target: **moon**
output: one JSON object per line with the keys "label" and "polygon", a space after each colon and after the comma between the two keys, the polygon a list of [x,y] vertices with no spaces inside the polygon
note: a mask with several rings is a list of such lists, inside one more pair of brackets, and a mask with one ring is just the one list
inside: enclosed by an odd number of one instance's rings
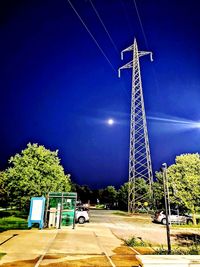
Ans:
{"label": "moon", "polygon": [[109,125],[113,125],[114,124],[114,120],[110,118],[110,120],[109,118],[107,122]]}

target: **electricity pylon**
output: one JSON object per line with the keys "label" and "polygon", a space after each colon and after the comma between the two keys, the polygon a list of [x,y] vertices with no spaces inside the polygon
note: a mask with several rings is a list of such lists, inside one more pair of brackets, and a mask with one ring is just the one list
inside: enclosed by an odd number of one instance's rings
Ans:
{"label": "electricity pylon", "polygon": [[129,164],[129,178],[128,201],[128,212],[133,213],[136,207],[136,201],[144,199],[144,195],[140,195],[137,199],[135,194],[141,189],[137,188],[136,179],[139,178],[144,178],[149,186],[149,192],[152,193],[152,187],[153,179],[151,159],[150,152],[148,136],[146,119],[142,86],[139,58],[146,55],[150,54],[150,60],[153,61],[152,56],[152,52],[142,51],[138,51],[136,39],[134,39],[134,44],[125,49],[121,53],[121,59],[123,59],[123,52],[133,51],[133,59],[118,70],[119,76],[120,77],[120,69],[132,68],[132,87],[131,108],[130,131],[130,141]]}

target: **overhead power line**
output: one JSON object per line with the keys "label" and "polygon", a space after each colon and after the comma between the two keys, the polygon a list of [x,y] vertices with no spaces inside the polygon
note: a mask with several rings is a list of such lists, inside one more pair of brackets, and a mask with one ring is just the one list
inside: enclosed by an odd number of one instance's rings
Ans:
{"label": "overhead power line", "polygon": [[104,29],[106,33],[114,48],[118,55],[120,53],[118,49],[115,44],[115,43],[112,38],[104,23],[103,22],[103,21],[100,16],[92,1],[93,0],[89,0],[92,7],[95,13]]}
{"label": "overhead power line", "polygon": [[99,44],[89,29],[79,14],[73,5],[70,0],[67,0],[73,10],[81,22],[82,24],[85,28],[89,34],[90,36],[93,40],[98,48],[101,52],[102,54],[105,58],[111,67],[114,71],[115,72],[117,72],[113,65],[108,58]]}
{"label": "overhead power line", "polygon": [[[106,55],[102,48],[101,48],[99,44],[89,29],[86,24],[81,17],[73,5],[70,0],[67,0],[73,10],[81,22],[82,24],[85,28],[92,39],[93,40],[100,51],[107,61],[116,75],[117,71]],[[126,95],[127,97],[128,95],[128,94],[123,84],[120,84],[121,87]]]}
{"label": "overhead power line", "polygon": [[[143,36],[146,46],[147,50],[149,50],[149,47],[146,35],[144,29],[141,17],[136,3],[136,0],[133,0],[134,4],[138,19],[140,26]],[[155,69],[152,65],[152,70],[154,78],[155,84],[157,88],[158,92],[159,90],[159,84],[156,73]]]}
{"label": "overhead power line", "polygon": [[147,39],[144,29],[140,15],[137,7],[136,0],[133,0],[135,8],[138,18],[141,29],[143,35],[147,50],[149,50],[149,48]]}

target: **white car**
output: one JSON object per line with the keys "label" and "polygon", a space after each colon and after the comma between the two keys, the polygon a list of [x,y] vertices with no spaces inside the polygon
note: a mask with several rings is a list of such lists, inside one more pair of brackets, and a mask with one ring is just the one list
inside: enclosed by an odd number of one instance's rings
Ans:
{"label": "white car", "polygon": [[[184,224],[188,223],[192,222],[192,217],[188,215],[179,215],[175,213],[172,212],[174,211],[172,211],[168,218],[170,223],[179,224]],[[158,222],[163,224],[166,225],[166,216],[164,212],[165,211],[159,211],[161,212],[156,212],[156,213],[153,219],[154,222]]]}
{"label": "white car", "polygon": [[87,208],[83,207],[77,207],[75,213],[75,221],[79,223],[80,224],[84,224],[85,222],[89,222],[89,210]]}

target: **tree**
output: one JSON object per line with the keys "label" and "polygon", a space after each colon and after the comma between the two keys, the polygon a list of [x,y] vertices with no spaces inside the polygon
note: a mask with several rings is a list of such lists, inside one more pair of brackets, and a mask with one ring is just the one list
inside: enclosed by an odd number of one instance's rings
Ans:
{"label": "tree", "polygon": [[107,186],[106,188],[102,190],[101,197],[101,201],[104,203],[112,204],[112,205],[117,202],[117,192],[114,186]]}
{"label": "tree", "polygon": [[168,168],[167,172],[169,181],[169,185],[173,191],[173,196],[171,199],[172,202],[181,202],[193,215],[193,220],[196,225],[196,217],[195,215],[200,208],[200,156],[197,152],[196,154],[183,154],[176,157],[175,163]]}
{"label": "tree", "polygon": [[[149,186],[145,180],[146,179],[141,178],[137,178],[135,181],[135,195],[136,209],[146,208],[152,200],[151,199],[151,195],[149,190]],[[124,210],[128,210],[128,198],[129,182],[127,182],[122,185],[118,191],[118,196],[119,208],[123,209]]]}
{"label": "tree", "polygon": [[6,182],[6,176],[5,172],[1,171],[0,172],[0,207],[5,207],[3,208],[7,207],[7,198],[6,185],[5,180]]}
{"label": "tree", "polygon": [[120,209],[125,210],[127,211],[128,209],[128,189],[129,183],[127,182],[125,183],[119,188],[118,193],[118,204]]}
{"label": "tree", "polygon": [[43,146],[37,144],[33,144],[29,143],[26,149],[22,150],[21,154],[17,154],[13,157],[10,158],[9,163],[11,166],[5,172],[6,177],[5,182],[5,186],[9,203],[18,207],[21,209],[22,208],[28,207],[30,198],[33,196],[46,196],[50,192],[65,192],[70,191],[70,175],[65,175],[64,170],[60,163],[60,159],[58,157],[58,151],[51,151],[47,149]]}
{"label": "tree", "polygon": [[83,186],[76,184],[74,184],[73,189],[76,193],[77,191],[78,199],[79,200],[84,203],[87,203],[91,201],[92,195],[92,191],[89,187],[88,185],[81,185]]}
{"label": "tree", "polygon": [[164,202],[163,179],[163,174],[160,172],[156,172],[156,176],[157,180],[152,184],[153,192],[153,196],[155,203],[156,208],[158,209],[162,209],[164,206],[165,205]]}
{"label": "tree", "polygon": [[[151,191],[150,193],[149,185],[145,179],[143,178],[137,178],[135,181],[135,198],[136,210],[138,209],[145,208],[151,204],[152,200]],[[145,202],[145,206],[144,204]]]}

